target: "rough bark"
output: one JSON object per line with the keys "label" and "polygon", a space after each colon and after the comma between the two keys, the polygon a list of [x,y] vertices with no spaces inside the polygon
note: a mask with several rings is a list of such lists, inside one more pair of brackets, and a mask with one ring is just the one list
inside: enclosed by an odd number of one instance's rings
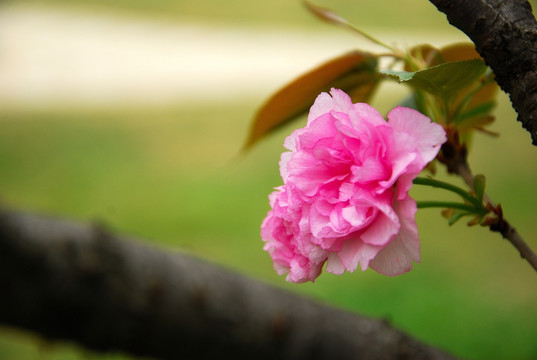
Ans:
{"label": "rough bark", "polygon": [[37,332],[46,338],[70,340],[97,351],[121,351],[135,355],[169,359],[208,359],[232,357],[238,359],[420,359],[451,359],[446,353],[426,345],[395,329],[384,321],[366,318],[305,299],[183,254],[162,251],[131,240],[121,239],[99,228],[31,214],[0,210],[0,323]]}
{"label": "rough bark", "polygon": [[446,14],[450,23],[464,32],[474,42],[476,49],[492,69],[501,88],[510,95],[511,102],[518,115],[518,119],[526,130],[530,132],[533,144],[537,146],[537,45],[537,23],[532,13],[531,5],[525,0],[430,0],[440,11]]}

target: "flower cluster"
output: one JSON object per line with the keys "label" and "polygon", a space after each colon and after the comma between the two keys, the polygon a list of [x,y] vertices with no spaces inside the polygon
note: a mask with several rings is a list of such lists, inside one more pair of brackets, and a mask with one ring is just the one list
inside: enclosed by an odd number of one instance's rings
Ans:
{"label": "flower cluster", "polygon": [[294,131],[285,141],[284,145],[289,151],[281,154],[280,171],[284,183],[269,196],[271,208],[262,224],[261,236],[279,274],[288,273],[287,280],[293,282],[315,281],[326,262],[326,271],[336,274],[356,270],[359,262],[362,271],[370,267],[382,274],[393,276],[410,270],[414,261],[420,261],[420,244],[415,219],[416,203],[408,194],[413,180],[437,154],[446,137],[443,128],[413,109],[397,107],[388,113],[388,122],[372,107],[364,103],[353,104],[349,96],[341,90],[332,89],[330,93],[321,93],[310,110],[306,127]]}

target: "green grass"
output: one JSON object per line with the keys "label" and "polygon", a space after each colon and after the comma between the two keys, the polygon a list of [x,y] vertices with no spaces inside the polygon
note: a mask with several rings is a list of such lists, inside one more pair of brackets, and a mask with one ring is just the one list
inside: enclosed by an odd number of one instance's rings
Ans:
{"label": "green grass", "polygon": [[[261,143],[248,154],[238,155],[256,102],[155,109],[76,110],[3,111],[0,138],[0,197],[5,204],[86,221],[104,221],[117,232],[145,238],[157,245],[172,249],[182,249],[241,272],[356,312],[384,318],[421,339],[449,350],[462,357],[477,359],[505,358],[523,359],[537,356],[534,335],[537,331],[536,275],[507,242],[481,228],[467,229],[463,222],[450,228],[435,210],[422,210],[418,216],[423,249],[422,262],[411,273],[395,278],[387,278],[370,271],[338,276],[323,274],[315,284],[292,285],[274,274],[269,256],[260,249],[259,225],[268,208],[267,195],[280,181],[277,165],[283,139],[290,129],[286,128]],[[495,128],[505,134],[498,140],[477,134],[472,157],[476,171],[486,173],[489,179],[488,190],[493,199],[503,203],[506,215],[537,249],[534,204],[537,199],[533,186],[537,181],[536,152],[530,144],[529,136],[517,125],[504,97]],[[8,334],[0,338],[0,351],[19,351],[23,354],[34,354],[42,347]],[[45,351],[47,359],[62,359],[86,353],[59,345]],[[431,190],[416,189],[414,197],[425,200],[437,195]],[[376,106],[386,109],[393,104],[384,100]]]}

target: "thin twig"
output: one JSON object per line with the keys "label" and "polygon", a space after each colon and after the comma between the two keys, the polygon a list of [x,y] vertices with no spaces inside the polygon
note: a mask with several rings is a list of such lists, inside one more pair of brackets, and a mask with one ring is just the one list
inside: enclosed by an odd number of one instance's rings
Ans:
{"label": "thin twig", "polygon": [[[521,257],[524,259],[537,271],[537,256],[524,240],[514,227],[503,217],[503,212],[500,206],[494,204],[486,193],[484,195],[484,199],[486,206],[496,214],[496,218],[490,220],[492,221],[486,224],[491,231],[500,233],[504,239],[508,240],[519,252]],[[473,188],[473,179],[474,177],[467,161],[465,158],[458,157],[452,158],[457,160],[448,165],[448,169],[453,173],[459,175],[470,188]]]}
{"label": "thin twig", "polygon": [[520,235],[515,228],[510,225],[503,217],[499,217],[497,222],[492,224],[489,226],[490,230],[501,233],[503,237],[510,242],[517,248],[520,253],[520,256],[528,261],[533,268],[537,271],[537,256],[527,244]]}

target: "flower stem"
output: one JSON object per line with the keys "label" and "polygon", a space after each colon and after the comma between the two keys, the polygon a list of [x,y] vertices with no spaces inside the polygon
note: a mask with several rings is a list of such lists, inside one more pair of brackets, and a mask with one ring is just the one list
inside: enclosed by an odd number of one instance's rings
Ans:
{"label": "flower stem", "polygon": [[453,202],[435,201],[418,201],[416,206],[420,209],[425,208],[449,208],[467,211],[467,212],[471,213],[475,213],[476,212],[476,208],[470,205],[466,204]]}
{"label": "flower stem", "polygon": [[462,197],[465,201],[466,200],[474,205],[474,211],[478,209],[480,210],[484,209],[483,204],[475,197],[465,190],[451,184],[431,178],[418,177],[413,180],[413,184],[424,185],[429,186],[437,188],[441,188],[455,193]]}

